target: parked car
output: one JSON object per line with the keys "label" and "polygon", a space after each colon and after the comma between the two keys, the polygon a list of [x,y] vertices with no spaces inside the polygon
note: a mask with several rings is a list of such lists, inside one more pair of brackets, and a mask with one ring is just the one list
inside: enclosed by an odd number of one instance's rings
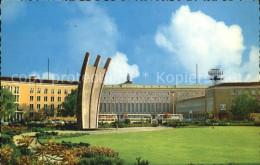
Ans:
{"label": "parked car", "polygon": [[51,123],[58,124],[62,125],[66,123],[62,120],[51,120]]}
{"label": "parked car", "polygon": [[73,123],[76,123],[76,121],[70,120],[66,121],[65,122],[65,123],[69,124]]}

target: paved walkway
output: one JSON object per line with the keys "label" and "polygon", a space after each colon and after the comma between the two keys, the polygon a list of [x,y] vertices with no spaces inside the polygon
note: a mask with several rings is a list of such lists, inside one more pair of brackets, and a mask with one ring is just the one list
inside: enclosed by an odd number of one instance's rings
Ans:
{"label": "paved walkway", "polygon": [[114,133],[131,132],[138,132],[155,131],[159,131],[164,130],[173,129],[173,127],[168,127],[161,126],[157,127],[135,127],[119,128],[118,129],[112,128],[107,129],[93,130],[77,131],[64,131],[58,130],[54,132],[57,132],[61,134],[64,133],[82,133],[97,134]]}

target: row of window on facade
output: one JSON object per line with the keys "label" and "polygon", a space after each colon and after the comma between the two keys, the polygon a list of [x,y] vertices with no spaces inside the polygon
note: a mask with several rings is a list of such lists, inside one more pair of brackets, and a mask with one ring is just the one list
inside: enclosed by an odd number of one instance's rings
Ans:
{"label": "row of window on facade", "polygon": [[178,96],[178,100],[181,100],[193,98],[198,97],[196,96]]}
{"label": "row of window on facade", "polygon": [[[14,86],[14,94],[19,94],[19,86]],[[1,86],[1,88],[8,88],[9,90],[9,91],[13,92],[13,86]]]}
{"label": "row of window on facade", "polygon": [[100,106],[100,113],[130,113],[128,112],[135,113],[139,113],[137,112],[143,113],[160,112],[169,112],[170,108],[170,103],[110,103],[112,104],[108,103],[105,104],[101,103]]}
{"label": "row of window on facade", "polygon": [[160,94],[159,95],[159,96],[163,95],[164,96],[168,95],[169,97],[170,92],[140,92],[142,91],[136,92],[108,92],[107,91],[103,92],[103,95],[106,96],[115,96],[113,95],[119,96],[117,95],[121,96],[126,95],[131,96],[135,96],[140,95],[138,96],[144,95],[142,96],[150,95],[148,96],[152,95],[152,96]]}
{"label": "row of window on facade", "polygon": [[101,100],[170,100],[170,98],[168,97],[101,97]]}
{"label": "row of window on facade", "polygon": [[[51,102],[54,102],[55,101],[55,97],[53,96],[49,97],[51,98]],[[30,101],[34,101],[34,96],[30,96]],[[41,101],[41,96],[37,96],[37,101]],[[62,101],[61,97],[57,97],[58,102],[61,102]],[[44,96],[44,101],[48,101],[48,97],[46,96]],[[66,97],[64,97],[64,101],[66,101]]]}
{"label": "row of window on facade", "polygon": [[196,111],[205,111],[205,105],[201,106],[193,107],[188,107],[182,108],[178,107],[176,108],[177,110],[176,109],[177,113],[185,112]]}
{"label": "row of window on facade", "polygon": [[181,107],[179,108],[185,107],[189,107],[200,106],[205,105],[205,101],[203,101],[205,100],[201,101],[189,103],[177,104],[177,107]]}
{"label": "row of window on facade", "polygon": [[196,114],[190,113],[185,113],[184,115],[183,113],[183,118],[186,119],[196,119],[200,120],[201,119],[205,119],[206,116],[205,113],[198,114],[194,113]]}
{"label": "row of window on facade", "polygon": [[[55,105],[53,104],[47,105],[49,104],[44,104],[42,108],[41,104],[36,104],[36,109],[39,110],[43,108],[43,109],[48,110],[49,109],[54,110],[55,109]],[[34,104],[30,104],[30,110],[34,110]],[[57,106],[57,109],[61,109],[62,107],[61,103],[60,105],[59,103]]]}
{"label": "row of window on facade", "polygon": [[[241,95],[243,93],[249,94],[249,90],[243,90],[239,89],[241,90],[236,90],[238,91],[234,90],[231,91],[231,95],[235,95],[237,91],[238,96],[239,95]],[[256,90],[251,90],[251,94],[254,95],[256,94]],[[260,89],[258,89],[258,93],[260,96]]]}
{"label": "row of window on facade", "polygon": [[[44,91],[43,90],[44,94],[48,94],[48,89],[46,88],[43,89]],[[61,89],[57,89],[57,94],[61,94],[62,92],[62,90]],[[41,93],[42,88],[41,90],[41,88],[37,88],[37,93]],[[30,88],[30,93],[34,93],[34,88]],[[51,89],[51,94],[55,94],[55,89]],[[68,89],[64,89],[64,94],[68,94]]]}
{"label": "row of window on facade", "polygon": [[[179,92],[177,93],[179,97],[181,96],[185,96],[190,95],[188,96],[195,95],[193,96],[197,95],[200,95],[200,93],[198,90],[197,92],[193,91],[188,91],[190,92]],[[203,93],[205,92],[201,91],[201,95],[205,94]]]}

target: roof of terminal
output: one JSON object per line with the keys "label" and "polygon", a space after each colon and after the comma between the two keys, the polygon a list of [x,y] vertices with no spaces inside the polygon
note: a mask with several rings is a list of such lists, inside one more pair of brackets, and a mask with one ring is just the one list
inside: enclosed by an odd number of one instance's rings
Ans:
{"label": "roof of terminal", "polygon": [[74,85],[78,85],[78,81],[63,81],[57,80],[45,79],[29,78],[24,78],[20,77],[22,78],[14,77],[1,77],[3,76],[0,77],[1,81],[8,81],[17,82],[32,83],[40,83],[55,84],[61,84]]}
{"label": "roof of terminal", "polygon": [[214,86],[211,87],[217,87],[232,86],[255,86],[260,85],[260,82],[230,82],[226,83],[221,83]]}

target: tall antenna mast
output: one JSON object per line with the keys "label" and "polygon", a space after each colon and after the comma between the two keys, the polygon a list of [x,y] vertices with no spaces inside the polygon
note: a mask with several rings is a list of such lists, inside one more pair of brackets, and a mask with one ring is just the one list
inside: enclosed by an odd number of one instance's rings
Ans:
{"label": "tall antenna mast", "polygon": [[49,57],[48,59],[48,80],[49,78]]}

